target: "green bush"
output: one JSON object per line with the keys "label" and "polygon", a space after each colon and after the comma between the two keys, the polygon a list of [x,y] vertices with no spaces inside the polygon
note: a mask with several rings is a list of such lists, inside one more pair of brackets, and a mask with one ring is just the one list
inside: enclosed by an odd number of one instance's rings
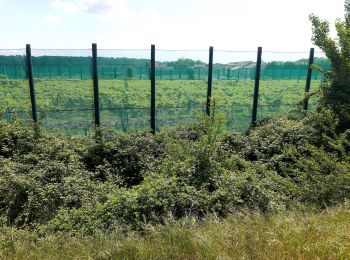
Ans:
{"label": "green bush", "polygon": [[313,35],[312,38],[313,42],[323,51],[331,63],[331,70],[326,72],[325,73],[325,78],[320,89],[321,91],[320,107],[324,108],[325,107],[332,109],[339,120],[338,130],[341,132],[350,128],[350,78],[349,74],[350,66],[350,47],[349,43],[350,35],[350,0],[345,0],[345,18],[343,21],[339,19],[336,21],[335,26],[337,34],[337,39],[333,39],[330,34],[329,22],[321,19],[315,15],[310,15],[310,20],[312,24]]}
{"label": "green bush", "polygon": [[349,198],[350,164],[349,156],[350,132],[337,133],[337,119],[328,109],[317,113],[311,113],[298,117],[284,117],[265,119],[243,134],[224,133],[215,118],[208,118],[188,131],[164,133],[156,136],[145,134],[124,134],[101,131],[97,140],[87,137],[77,137],[37,134],[19,123],[1,123],[0,144],[1,149],[0,162],[0,222],[6,225],[34,228],[44,233],[62,231],[92,233],[97,229],[110,230],[123,226],[142,229],[145,224],[164,222],[168,217],[179,219],[189,215],[200,218],[213,213],[221,217],[243,209],[265,212],[282,210],[294,207],[314,207],[321,208],[339,203]]}
{"label": "green bush", "polygon": [[140,184],[142,181],[146,172],[154,166],[156,160],[162,153],[162,146],[161,142],[149,134],[144,134],[130,135],[121,133],[117,134],[108,135],[108,139],[105,137],[101,140],[88,146],[84,154],[82,159],[87,169],[95,173],[95,179],[103,181],[109,181],[116,180],[119,185],[129,187]]}

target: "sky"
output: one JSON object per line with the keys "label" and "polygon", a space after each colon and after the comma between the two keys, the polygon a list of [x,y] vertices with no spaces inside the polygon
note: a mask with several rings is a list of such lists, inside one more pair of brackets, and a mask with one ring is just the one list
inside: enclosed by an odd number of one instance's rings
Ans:
{"label": "sky", "polygon": [[93,42],[98,44],[98,48],[109,49],[148,49],[151,44],[155,44],[157,49],[170,49],[181,50],[185,49],[206,50],[211,46],[216,50],[253,51],[260,45],[264,50],[277,51],[307,52],[313,45],[311,41],[311,25],[307,18],[311,12],[330,21],[332,28],[337,17],[342,18],[344,13],[344,0],[215,0],[74,0],[0,0],[0,30],[1,34],[0,49],[24,48],[26,43],[30,43],[33,48],[56,49],[89,49]]}

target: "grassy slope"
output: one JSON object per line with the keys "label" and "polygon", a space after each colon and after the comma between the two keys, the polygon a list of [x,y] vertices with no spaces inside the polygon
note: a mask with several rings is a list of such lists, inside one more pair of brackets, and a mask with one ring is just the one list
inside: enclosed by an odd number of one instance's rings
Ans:
{"label": "grassy slope", "polygon": [[281,213],[268,215],[250,213],[231,216],[221,222],[215,218],[206,219],[200,226],[194,219],[186,219],[179,222],[171,222],[164,226],[149,226],[144,236],[136,232],[123,235],[122,231],[116,231],[108,235],[100,234],[90,237],[84,237],[64,235],[57,235],[39,238],[27,232],[10,229],[0,231],[0,259],[219,259],[289,259],[293,258],[304,259],[345,259],[350,257],[350,213],[349,204],[319,212],[310,212],[306,213],[296,212]]}

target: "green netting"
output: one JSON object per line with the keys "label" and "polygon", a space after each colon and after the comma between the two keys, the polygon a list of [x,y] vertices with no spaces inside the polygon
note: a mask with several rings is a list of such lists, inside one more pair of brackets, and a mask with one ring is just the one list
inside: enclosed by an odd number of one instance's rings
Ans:
{"label": "green netting", "polygon": [[[42,50],[32,49],[32,62],[35,87],[37,109],[39,125],[47,131],[56,131],[72,133],[86,134],[93,130],[93,90],[91,76],[91,50]],[[75,61],[79,60],[79,64]]]}
{"label": "green netting", "polygon": [[208,51],[182,51],[156,50],[156,129],[159,131],[176,127],[187,127],[193,125],[194,122],[201,119],[205,111],[207,90],[208,60]]}
{"label": "green netting", "polygon": [[98,50],[99,83],[100,101],[100,108],[101,126],[111,128],[122,131],[142,131],[150,129],[150,50]]}
{"label": "green netting", "polygon": [[213,87],[212,92],[214,104],[212,105],[217,107],[216,111],[223,114],[226,124],[226,128],[230,130],[242,131],[248,128],[251,122],[252,110],[252,105],[254,89],[255,70],[256,64],[256,52],[243,52],[245,53],[229,51],[214,51],[213,80]]}
{"label": "green netting", "polygon": [[18,49],[14,50],[0,50],[1,63],[0,64],[0,118],[3,120],[12,121],[17,119],[28,123],[32,122],[31,115],[31,110],[28,79],[26,81],[26,62],[25,49]]}
{"label": "green netting", "polygon": [[301,110],[304,98],[308,65],[308,58],[309,54],[308,52],[298,53],[286,53],[264,52],[262,54],[262,72],[260,78],[260,86],[258,108],[258,120],[267,116],[271,116],[280,113],[292,112],[294,110]]}
{"label": "green netting", "polygon": [[[34,50],[32,52],[33,70],[39,123],[42,128],[51,131],[57,130],[73,133],[88,133],[93,129],[94,123],[93,90],[91,77],[91,50]],[[150,129],[150,50],[98,50],[98,71],[101,126],[123,131],[141,131]],[[208,58],[208,51],[178,51],[156,50],[156,122],[157,132],[170,128],[191,126],[195,120],[199,120],[204,116],[207,96]],[[212,98],[216,113],[221,113],[225,116],[227,129],[242,131],[248,127],[251,121],[256,62],[256,52],[214,51],[213,80]],[[300,109],[304,95],[308,62],[308,53],[285,53],[263,52],[258,113],[258,119],[268,116]],[[0,50],[0,86],[1,90],[0,115],[3,120],[11,120],[18,118],[31,122],[30,101],[25,59],[25,50]],[[313,71],[311,87],[311,93],[316,92],[323,77],[323,72]],[[320,53],[315,54],[315,64],[329,70],[329,62]],[[317,96],[311,96],[309,109],[313,110],[317,101]]]}

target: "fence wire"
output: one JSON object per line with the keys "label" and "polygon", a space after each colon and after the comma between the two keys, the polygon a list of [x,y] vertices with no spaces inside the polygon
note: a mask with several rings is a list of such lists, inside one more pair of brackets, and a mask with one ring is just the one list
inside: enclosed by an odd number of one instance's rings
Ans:
{"label": "fence wire", "polygon": [[[63,131],[80,134],[92,131],[94,123],[93,88],[92,80],[91,49],[64,50],[32,49],[32,60],[39,125],[47,131]],[[138,131],[150,129],[150,50],[116,50],[98,50],[98,73],[101,126],[126,131]],[[208,63],[208,51],[200,50],[156,50],[156,111],[157,121],[156,125],[158,132],[169,128],[191,126],[195,120],[200,120],[205,112],[207,93]],[[242,132],[250,125],[251,119],[253,93],[256,70],[256,51],[222,51],[214,51],[212,103],[216,106],[216,111],[223,114],[226,119],[226,128]],[[263,52],[260,80],[260,88],[258,108],[258,119],[280,113],[301,109],[303,100],[308,66],[308,52]],[[0,50],[0,119],[11,121],[15,119],[30,122],[31,116],[25,49]],[[316,92],[323,77],[322,71],[313,70],[311,92]],[[313,63],[327,71],[330,67],[329,61],[317,52]],[[317,100],[313,97],[310,101],[310,108],[314,109]]]}

